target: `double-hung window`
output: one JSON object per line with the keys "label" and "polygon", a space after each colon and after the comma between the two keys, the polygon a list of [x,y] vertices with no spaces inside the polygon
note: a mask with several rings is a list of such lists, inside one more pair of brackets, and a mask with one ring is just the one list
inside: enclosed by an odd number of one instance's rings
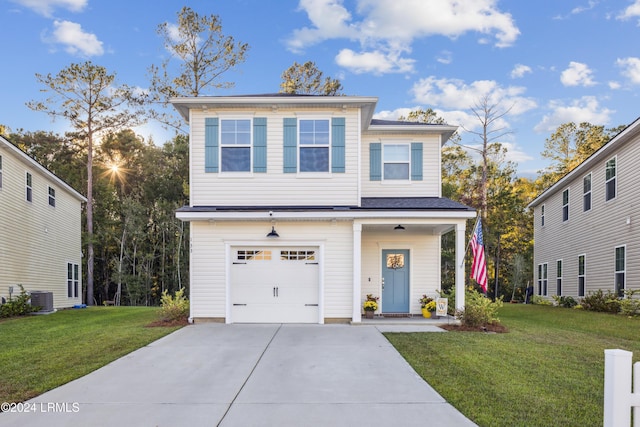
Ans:
{"label": "double-hung window", "polygon": [[2,156],[0,156],[0,190],[2,187],[2,177],[3,173],[2,168]]}
{"label": "double-hung window", "polygon": [[299,122],[299,172],[330,172],[330,123],[328,119],[301,119]]}
{"label": "double-hung window", "polygon": [[26,183],[25,181],[26,187],[26,192],[25,197],[26,195],[26,201],[31,202],[32,202],[32,174],[28,172],[26,174]]}
{"label": "double-hung window", "polygon": [[565,189],[562,194],[562,216],[563,222],[564,222],[568,221],[569,217],[569,189]]}
{"label": "double-hung window", "polygon": [[545,204],[541,205],[540,214],[541,226],[544,226],[545,224]]}
{"label": "double-hung window", "polygon": [[220,144],[221,172],[251,172],[251,119],[221,119]]}
{"label": "double-hung window", "polygon": [[562,294],[562,285],[563,265],[562,260],[557,260],[556,271],[556,295],[561,296]]}
{"label": "double-hung window", "polygon": [[586,270],[585,261],[586,255],[579,255],[578,258],[578,297],[585,297],[586,277]]}
{"label": "double-hung window", "polygon": [[548,263],[538,264],[538,295],[547,295],[547,290],[548,270]]}
{"label": "double-hung window", "polygon": [[411,148],[410,144],[383,144],[383,180],[404,180],[408,181],[410,179],[411,153]]}
{"label": "double-hung window", "polygon": [[591,210],[591,179],[592,175],[590,173],[583,178],[583,211],[585,212]]}
{"label": "double-hung window", "polygon": [[606,162],[605,173],[605,189],[606,201],[610,200],[616,197],[616,156]]}
{"label": "double-hung window", "polygon": [[79,292],[79,265],[74,263],[67,263],[67,276],[68,298],[78,298]]}
{"label": "double-hung window", "polygon": [[619,297],[623,297],[625,288],[626,264],[626,246],[619,246],[615,248],[615,291]]}
{"label": "double-hung window", "polygon": [[56,203],[55,189],[51,187],[48,187],[48,204],[53,207],[55,207]]}

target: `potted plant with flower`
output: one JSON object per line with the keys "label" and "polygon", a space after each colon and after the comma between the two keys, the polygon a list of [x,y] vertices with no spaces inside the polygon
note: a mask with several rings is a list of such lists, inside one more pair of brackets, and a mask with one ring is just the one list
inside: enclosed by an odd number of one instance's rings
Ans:
{"label": "potted plant with flower", "polygon": [[375,297],[371,294],[367,294],[366,299],[363,304],[363,308],[365,312],[365,317],[372,320],[374,312],[378,309],[378,305],[377,301],[380,299],[377,297]]}
{"label": "potted plant with flower", "polygon": [[436,309],[436,303],[434,299],[425,295],[423,295],[419,300],[421,306],[423,317],[427,318],[431,318],[432,314]]}

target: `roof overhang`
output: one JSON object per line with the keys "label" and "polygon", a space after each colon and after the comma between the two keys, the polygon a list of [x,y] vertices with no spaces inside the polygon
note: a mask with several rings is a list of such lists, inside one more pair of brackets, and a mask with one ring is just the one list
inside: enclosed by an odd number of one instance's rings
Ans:
{"label": "roof overhang", "polygon": [[408,136],[429,134],[442,135],[441,141],[441,145],[444,145],[457,129],[457,126],[447,125],[425,124],[412,124],[408,125],[406,124],[384,125],[371,125],[367,127],[364,133],[368,135],[408,135]]}
{"label": "roof overhang", "polygon": [[268,108],[274,110],[281,108],[291,109],[302,108],[333,108],[337,109],[360,108],[361,112],[361,121],[363,129],[367,128],[373,116],[378,99],[377,97],[339,96],[279,95],[249,95],[245,96],[183,97],[170,99],[170,102],[187,122],[189,121],[189,111],[193,109],[214,111],[220,109],[227,109],[231,107],[239,108],[262,109]]}

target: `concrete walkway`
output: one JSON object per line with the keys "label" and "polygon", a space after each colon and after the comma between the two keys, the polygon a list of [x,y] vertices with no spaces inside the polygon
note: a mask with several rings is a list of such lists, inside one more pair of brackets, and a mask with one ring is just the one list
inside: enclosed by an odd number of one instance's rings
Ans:
{"label": "concrete walkway", "polygon": [[[475,426],[419,377],[382,334],[380,330],[393,331],[394,325],[367,326],[333,325],[244,325],[196,324],[183,328],[88,375],[37,397],[27,403],[29,413],[0,413],[0,425],[5,426],[244,426],[421,426],[428,425],[451,426]],[[422,330],[439,330],[434,325]]]}

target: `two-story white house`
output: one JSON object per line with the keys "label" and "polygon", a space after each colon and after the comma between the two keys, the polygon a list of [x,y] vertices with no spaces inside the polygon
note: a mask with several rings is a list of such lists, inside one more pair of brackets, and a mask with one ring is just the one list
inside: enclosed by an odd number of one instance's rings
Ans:
{"label": "two-story white house", "polygon": [[456,308],[464,307],[464,282],[465,222],[476,215],[473,209],[441,197],[440,148],[457,128],[453,126],[372,120],[377,97],[274,95],[182,98],[172,99],[172,104],[190,125],[190,204],[176,211],[177,218],[190,222],[191,238],[190,281],[191,319],[212,319],[229,323],[255,322],[294,323],[361,322],[362,304],[368,293],[380,298],[378,313],[390,315],[420,314],[419,298],[423,293],[435,296],[440,287],[440,235],[454,229],[457,237]]}
{"label": "two-story white house", "polygon": [[4,137],[0,136],[0,297],[9,300],[11,287],[13,297],[19,294],[19,283],[28,291],[52,292],[53,308],[71,307],[82,302],[82,275],[81,220],[82,204],[87,199]]}
{"label": "two-story white house", "polygon": [[636,199],[638,185],[640,154],[640,119],[637,119],[573,170],[547,189],[528,205],[534,210],[534,255],[535,293],[544,296],[571,296],[575,298],[583,297],[596,290],[611,291],[622,295],[625,289],[640,289],[640,208]]}

